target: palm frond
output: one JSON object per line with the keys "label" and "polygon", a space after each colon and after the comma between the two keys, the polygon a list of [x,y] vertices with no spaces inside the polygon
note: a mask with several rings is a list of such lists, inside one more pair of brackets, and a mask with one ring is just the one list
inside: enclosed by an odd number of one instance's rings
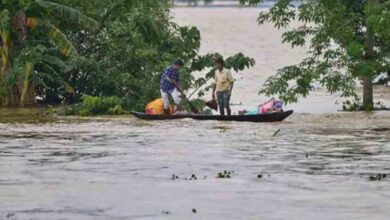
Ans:
{"label": "palm frond", "polygon": [[52,82],[56,82],[61,84],[64,83],[64,82],[58,71],[51,66],[51,65],[43,63],[39,64],[42,65],[42,71],[38,72],[40,73],[35,76],[43,81],[47,80]]}
{"label": "palm frond", "polygon": [[70,21],[78,24],[84,28],[88,30],[92,30],[93,31],[98,29],[99,28],[99,24],[96,20],[71,7],[52,2],[48,1],[40,0],[36,0],[36,3],[43,7],[48,9],[51,12],[57,16],[59,16]]}
{"label": "palm frond", "polygon": [[42,64],[47,64],[51,66],[58,71],[59,70],[62,72],[66,73],[70,71],[72,67],[66,63],[61,59],[58,57],[46,54],[45,54],[36,59],[36,62],[38,62]]}
{"label": "palm frond", "polygon": [[45,21],[39,21],[44,23],[40,24],[40,26],[42,26],[47,30],[49,38],[52,40],[59,49],[64,56],[68,57],[78,57],[78,53],[72,42],[68,40],[66,36],[54,25],[49,22]]}

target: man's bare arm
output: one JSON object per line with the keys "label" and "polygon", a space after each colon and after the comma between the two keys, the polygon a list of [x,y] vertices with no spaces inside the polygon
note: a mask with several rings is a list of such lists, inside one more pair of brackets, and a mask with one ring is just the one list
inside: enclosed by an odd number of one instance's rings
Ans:
{"label": "man's bare arm", "polygon": [[234,86],[234,82],[231,82],[230,87],[230,96],[231,94]]}
{"label": "man's bare arm", "polygon": [[216,84],[213,85],[212,99],[215,100]]}

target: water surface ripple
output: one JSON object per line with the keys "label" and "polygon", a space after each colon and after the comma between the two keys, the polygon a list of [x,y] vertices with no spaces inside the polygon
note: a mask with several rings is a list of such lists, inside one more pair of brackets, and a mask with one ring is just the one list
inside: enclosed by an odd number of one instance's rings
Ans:
{"label": "water surface ripple", "polygon": [[[285,122],[265,124],[228,122],[202,122],[190,120],[159,122],[144,122],[130,117],[116,118],[97,118],[85,120],[72,120],[66,119],[53,123],[36,124],[12,123],[0,125],[0,219],[203,219],[318,219],[367,219],[386,220],[390,213],[390,176],[380,181],[370,181],[369,177],[378,174],[390,174],[390,115],[386,113],[367,114],[363,113],[346,113],[322,115],[296,114]],[[232,172],[230,180],[215,178],[223,170]]]}

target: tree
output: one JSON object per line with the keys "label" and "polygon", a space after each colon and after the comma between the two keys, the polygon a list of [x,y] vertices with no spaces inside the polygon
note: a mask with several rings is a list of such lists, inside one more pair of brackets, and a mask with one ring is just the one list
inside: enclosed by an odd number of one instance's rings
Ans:
{"label": "tree", "polygon": [[[87,15],[102,23],[101,28],[93,34],[76,32],[69,30],[65,32],[66,36],[75,43],[81,57],[71,71],[62,77],[74,90],[74,94],[69,95],[61,93],[58,85],[53,85],[53,91],[50,96],[65,96],[68,102],[79,102],[84,94],[104,97],[115,96],[122,97],[124,104],[123,108],[142,110],[147,102],[160,97],[159,84],[161,74],[168,65],[176,59],[183,59],[187,65],[181,72],[181,84],[184,89],[199,96],[204,95],[204,89],[208,89],[208,82],[212,74],[213,59],[220,54],[214,54],[198,55],[201,37],[198,28],[189,26],[180,26],[172,22],[169,11],[171,6],[169,2],[150,0],[128,0],[118,1],[114,3],[110,0],[85,1],[73,0],[61,0],[60,2],[83,11],[88,11]],[[239,70],[253,66],[255,61],[239,53],[237,55],[227,59],[233,68]],[[208,71],[205,77],[195,77],[192,73],[193,71]],[[47,92],[43,92],[39,95],[48,96]]]}
{"label": "tree", "polygon": [[[69,103],[79,103],[85,95],[104,97],[119,97],[126,109],[142,109],[147,102],[159,97],[159,82],[162,71],[174,60],[180,58],[186,62],[181,81],[183,88],[189,91],[196,91],[198,97],[203,95],[212,73],[213,59],[220,54],[198,55],[201,36],[196,27],[180,26],[172,22],[169,11],[171,6],[171,0],[120,0],[116,1],[108,0],[85,1],[73,0],[58,0],[54,1],[28,0],[20,1],[2,0],[0,16],[5,17],[1,21],[1,30],[6,30],[9,35],[5,35],[0,52],[6,55],[1,70],[0,87],[2,94],[0,101],[4,106],[17,105],[22,106],[26,103],[34,103],[36,95],[42,98],[42,103],[58,104],[65,101]],[[240,53],[227,59],[233,69],[240,70],[254,65],[254,60]],[[208,69],[208,74],[204,77],[196,77],[190,73],[196,70],[201,71]]]}
{"label": "tree", "polygon": [[[290,43],[293,47],[308,44],[310,49],[308,57],[298,64],[281,68],[276,75],[268,79],[262,92],[268,95],[279,95],[285,102],[296,102],[299,96],[307,96],[314,88],[317,83],[323,86],[331,93],[341,92],[342,96],[355,96],[356,79],[363,82],[363,110],[373,110],[373,79],[380,74],[389,70],[389,47],[390,33],[387,27],[390,23],[390,2],[381,0],[302,0],[299,8],[295,8],[290,4],[292,0],[279,0],[269,11],[260,13],[258,20],[260,24],[271,22],[278,28],[286,27],[294,20],[300,21],[302,25],[290,31],[286,31],[283,35],[283,42]],[[243,4],[257,4],[262,0],[239,0]]]}
{"label": "tree", "polygon": [[[1,19],[0,26],[0,55],[1,59],[0,66],[0,105],[5,106],[23,106],[27,103],[31,104],[35,103],[35,84],[32,79],[40,80],[40,74],[50,72],[55,75],[57,71],[53,70],[53,66],[64,65],[61,59],[76,57],[78,54],[73,45],[53,22],[58,23],[58,17],[77,24],[85,30],[97,29],[98,25],[97,22],[78,11],[72,8],[49,1],[35,0],[14,1],[10,0],[2,0],[0,4],[0,15]],[[52,49],[58,49],[58,53],[53,52]]]}

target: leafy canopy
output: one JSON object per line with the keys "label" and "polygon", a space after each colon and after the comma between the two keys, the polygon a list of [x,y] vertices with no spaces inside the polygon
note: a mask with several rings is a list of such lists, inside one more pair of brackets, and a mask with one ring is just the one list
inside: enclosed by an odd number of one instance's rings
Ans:
{"label": "leafy canopy", "polygon": [[[181,83],[183,88],[200,97],[209,86],[208,82],[213,76],[214,57],[222,55],[216,53],[212,54],[200,55],[199,50],[201,38],[200,32],[196,27],[188,26],[180,26],[172,22],[170,12],[170,1],[138,0],[124,0],[113,3],[109,0],[88,1],[68,0],[60,0],[59,2],[82,11],[87,11],[89,16],[98,21],[101,25],[97,33],[84,33],[69,31],[66,34],[68,38],[77,43],[76,47],[81,56],[74,68],[64,77],[75,91],[75,95],[63,94],[70,101],[78,101],[85,94],[96,96],[117,96],[123,98],[125,109],[143,109],[146,103],[160,96],[159,85],[161,74],[170,63],[179,58],[184,60],[186,64],[181,73]],[[232,69],[241,70],[254,65],[254,60],[239,53],[233,57],[227,58],[227,62]],[[194,75],[194,71],[205,71],[208,73],[203,77]]]}
{"label": "leafy canopy", "polygon": [[[361,79],[366,76],[375,77],[384,72],[389,72],[389,47],[390,33],[388,27],[390,20],[390,6],[389,1],[375,0],[302,0],[297,8],[292,5],[292,0],[278,0],[270,10],[261,12],[258,18],[259,25],[269,21],[277,28],[288,28],[283,34],[283,43],[289,43],[292,47],[307,46],[309,49],[307,58],[303,59],[299,64],[284,67],[278,70],[275,76],[270,77],[265,84],[265,88],[260,91],[267,95],[279,95],[285,102],[296,102],[300,96],[305,97],[318,86],[324,86],[330,93],[341,92],[342,97],[355,96],[356,79]],[[258,4],[262,0],[240,0],[241,4]],[[291,29],[291,23],[298,20],[299,26]]]}

